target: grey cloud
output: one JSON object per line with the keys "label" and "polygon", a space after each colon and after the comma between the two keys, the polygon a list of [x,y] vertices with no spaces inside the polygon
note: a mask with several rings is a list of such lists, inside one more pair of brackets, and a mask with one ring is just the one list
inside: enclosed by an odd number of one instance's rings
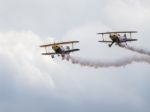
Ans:
{"label": "grey cloud", "polygon": [[[132,79],[130,76],[132,72],[135,73],[133,68],[128,67],[115,70],[111,68],[109,71],[107,69],[103,69],[96,70],[87,68],[83,68],[78,66],[72,65],[66,62],[57,60],[57,61],[51,60],[47,57],[40,56],[40,52],[35,45],[37,43],[41,43],[40,37],[31,32],[8,32],[6,33],[1,33],[0,37],[2,40],[0,44],[1,46],[0,50],[1,58],[0,56],[1,66],[0,74],[1,80],[0,87],[2,91],[0,96],[2,99],[0,103],[1,105],[0,107],[1,111],[10,111],[14,112],[19,111],[57,111],[55,112],[64,111],[81,111],[95,111],[97,112],[101,110],[104,111],[119,111],[123,109],[125,111],[137,111],[149,109],[148,105],[147,95],[149,96],[145,88],[141,94],[141,88],[133,89],[136,87],[140,87],[136,85],[140,80],[136,81],[134,77],[141,77],[142,71],[132,75]],[[142,84],[147,87],[148,83],[144,83],[146,78],[147,80],[148,67],[147,65],[143,65],[144,69],[143,70],[147,72],[142,75],[143,79]],[[140,66],[136,66],[136,68],[140,68]],[[73,67],[75,69],[69,69]],[[130,72],[126,72],[129,70]]]}
{"label": "grey cloud", "polygon": [[46,35],[50,35],[60,37],[69,29],[80,26],[81,24],[85,24],[89,22],[102,20],[100,19],[103,18],[103,17],[99,8],[103,7],[104,6],[102,5],[107,3],[95,0],[96,1],[78,1],[73,1],[68,0],[62,1],[58,0],[54,1],[50,1],[44,0],[45,1],[36,0],[18,1],[20,0],[11,1],[7,0],[9,1],[1,1],[1,6],[2,10],[0,10],[1,14],[1,30],[10,30],[14,29],[19,30],[31,30],[39,34]]}
{"label": "grey cloud", "polygon": [[[141,15],[142,15],[146,16],[150,14],[142,11],[145,9],[149,9],[144,7],[140,2],[144,3],[147,1],[137,1],[129,2],[129,0],[121,0],[115,1],[105,0],[107,1],[90,0],[84,1],[86,0],[76,0],[78,1],[70,0],[61,1],[59,0],[52,1],[44,0],[45,1],[37,0],[39,1],[31,0],[23,1],[17,0],[9,1],[11,0],[7,0],[5,1],[1,1],[0,7],[1,5],[2,10],[0,10],[1,16],[0,22],[1,26],[0,28],[2,31],[13,30],[15,29],[20,31],[21,30],[31,30],[42,36],[45,36],[50,35],[56,37],[61,38],[62,35],[69,30],[87,24],[95,22],[95,23],[100,22],[102,22],[107,25],[114,29],[118,29],[117,30],[122,28],[123,30],[129,26],[134,29],[138,25],[136,21],[141,21]],[[124,22],[126,23],[120,26],[120,22]],[[136,18],[139,17],[138,19]]]}

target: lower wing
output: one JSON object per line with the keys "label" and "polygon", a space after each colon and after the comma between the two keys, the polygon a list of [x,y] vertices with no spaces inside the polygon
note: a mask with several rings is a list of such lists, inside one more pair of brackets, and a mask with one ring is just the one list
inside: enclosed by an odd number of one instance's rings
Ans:
{"label": "lower wing", "polygon": [[112,43],[112,41],[97,41],[99,42],[108,43]]}
{"label": "lower wing", "polygon": [[126,40],[121,40],[120,43],[125,42],[137,41],[139,39],[124,39]]}
{"label": "lower wing", "polygon": [[[70,49],[72,50],[67,50],[62,53],[63,54],[69,53],[72,52],[79,51],[81,49]],[[53,52],[51,53],[42,53],[42,55],[53,55],[58,54]],[[60,52],[60,54],[61,54],[61,53]]]}
{"label": "lower wing", "polygon": [[68,53],[78,51],[81,49],[72,49],[70,50],[65,50],[64,53]]}
{"label": "lower wing", "polygon": [[55,55],[57,53],[42,53],[42,55]]}

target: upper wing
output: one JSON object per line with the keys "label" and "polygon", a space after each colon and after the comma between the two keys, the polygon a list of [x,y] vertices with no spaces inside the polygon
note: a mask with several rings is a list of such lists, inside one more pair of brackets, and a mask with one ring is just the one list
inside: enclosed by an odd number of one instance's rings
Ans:
{"label": "upper wing", "polygon": [[68,53],[78,51],[81,49],[70,49],[72,50],[67,50],[63,53]]}
{"label": "upper wing", "polygon": [[109,43],[110,42],[111,43],[113,41],[99,41],[97,42]]}
{"label": "upper wing", "polygon": [[54,53],[42,53],[42,55],[55,55],[57,53],[52,52]]}
{"label": "upper wing", "polygon": [[52,44],[41,45],[40,47],[46,47],[54,45],[67,44],[79,43],[79,41],[69,41],[65,42],[61,42]]}
{"label": "upper wing", "polygon": [[114,33],[137,33],[137,31],[117,31],[115,32],[111,32]]}
{"label": "upper wing", "polygon": [[79,43],[79,41],[68,41],[66,42],[60,42],[55,44],[68,44]]}
{"label": "upper wing", "polygon": [[99,34],[103,34],[101,35],[105,34],[118,33],[137,33],[137,31],[116,31],[112,32],[108,32],[96,33]]}

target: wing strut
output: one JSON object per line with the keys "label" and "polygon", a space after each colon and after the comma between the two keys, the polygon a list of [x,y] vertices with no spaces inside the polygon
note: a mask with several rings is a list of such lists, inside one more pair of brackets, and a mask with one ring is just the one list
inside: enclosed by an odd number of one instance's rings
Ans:
{"label": "wing strut", "polygon": [[104,42],[104,38],[102,33],[102,38]]}
{"label": "wing strut", "polygon": [[45,46],[45,50],[47,54],[47,48]]}
{"label": "wing strut", "polygon": [[72,45],[72,50],[74,46],[73,47],[73,42]]}
{"label": "wing strut", "polygon": [[130,34],[130,40],[131,38],[131,32]]}

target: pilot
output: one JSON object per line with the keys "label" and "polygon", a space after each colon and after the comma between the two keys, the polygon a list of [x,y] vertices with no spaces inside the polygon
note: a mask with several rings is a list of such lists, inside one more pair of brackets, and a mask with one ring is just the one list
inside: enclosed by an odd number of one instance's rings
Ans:
{"label": "pilot", "polygon": [[53,45],[52,48],[55,52],[56,50],[56,54],[57,53],[61,52],[61,48],[57,45]]}

